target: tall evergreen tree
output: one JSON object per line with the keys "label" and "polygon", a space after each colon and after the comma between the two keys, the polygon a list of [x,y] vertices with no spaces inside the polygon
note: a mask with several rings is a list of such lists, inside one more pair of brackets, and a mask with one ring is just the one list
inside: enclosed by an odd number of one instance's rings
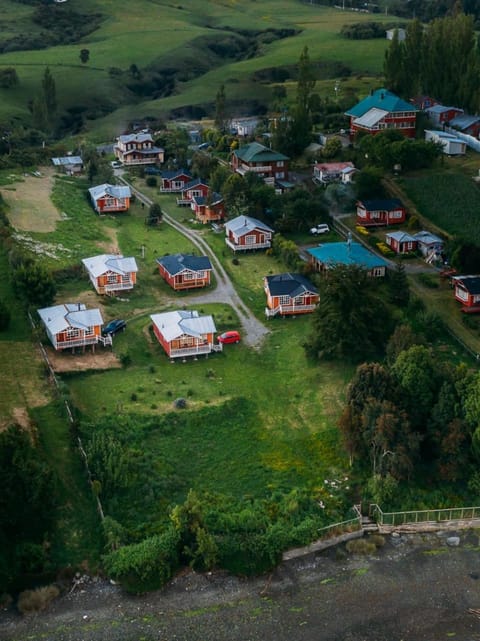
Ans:
{"label": "tall evergreen tree", "polygon": [[56,86],[55,81],[50,71],[49,66],[45,70],[42,81],[42,89],[46,107],[48,119],[52,120],[55,115],[57,109]]}
{"label": "tall evergreen tree", "polygon": [[215,125],[223,134],[227,130],[229,121],[228,111],[227,110],[225,88],[223,84],[222,84],[216,95],[215,106]]}
{"label": "tall evergreen tree", "polygon": [[385,51],[384,66],[385,83],[389,90],[395,93],[402,94],[404,93],[405,86],[404,73],[404,47],[399,39],[398,30],[395,30],[390,45]]}

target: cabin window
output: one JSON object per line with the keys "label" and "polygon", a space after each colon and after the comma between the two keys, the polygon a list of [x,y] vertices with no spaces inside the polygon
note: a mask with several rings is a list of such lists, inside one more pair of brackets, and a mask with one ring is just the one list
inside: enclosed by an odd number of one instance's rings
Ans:
{"label": "cabin window", "polygon": [[85,333],[86,336],[90,336],[94,335],[94,327],[92,326],[90,326],[86,328]]}
{"label": "cabin window", "polygon": [[115,206],[116,202],[117,201],[113,198],[106,198],[104,202],[105,203],[105,207],[111,207]]}
{"label": "cabin window", "polygon": [[248,245],[254,245],[256,241],[256,236],[254,235],[247,235],[245,239],[245,244]]}
{"label": "cabin window", "polygon": [[113,284],[117,282],[117,276],[115,273],[109,272],[107,276],[107,283],[109,284]]}
{"label": "cabin window", "polygon": [[304,304],[304,300],[303,297],[299,296],[294,299],[294,304],[297,306],[302,305]]}
{"label": "cabin window", "polygon": [[285,173],[283,172],[276,172],[275,175],[276,178],[279,179],[283,179],[285,177]]}
{"label": "cabin window", "polygon": [[279,304],[282,305],[288,305],[291,303],[291,299],[290,296],[286,295],[283,295],[279,297]]}
{"label": "cabin window", "polygon": [[277,161],[277,167],[283,167],[284,165],[284,161]]}
{"label": "cabin window", "polygon": [[80,328],[70,327],[66,329],[66,335],[68,340],[71,340],[79,337],[80,335]]}

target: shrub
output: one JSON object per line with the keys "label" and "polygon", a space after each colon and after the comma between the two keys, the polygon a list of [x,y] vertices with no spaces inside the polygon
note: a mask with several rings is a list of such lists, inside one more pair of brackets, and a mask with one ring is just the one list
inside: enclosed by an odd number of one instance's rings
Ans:
{"label": "shrub", "polygon": [[239,259],[235,257],[232,260],[232,264],[237,266],[238,265],[240,264]]}
{"label": "shrub", "polygon": [[157,178],[154,176],[148,176],[145,181],[147,186],[152,187],[156,187],[157,185]]}
{"label": "shrub", "polygon": [[363,538],[358,539],[354,539],[347,542],[346,547],[347,551],[351,554],[361,554],[366,555],[375,552],[377,546],[374,544]]}
{"label": "shrub", "polygon": [[175,400],[173,404],[175,409],[186,409],[187,405],[187,400],[184,398],[181,397],[176,399]]}
{"label": "shrub", "polygon": [[383,547],[385,544],[385,539],[382,535],[378,534],[373,534],[368,537],[368,542],[372,543],[373,544],[378,548]]}
{"label": "shrub", "polygon": [[17,606],[19,610],[22,614],[30,614],[42,611],[48,606],[50,602],[59,596],[60,592],[59,588],[53,585],[37,588],[34,590],[27,590],[19,594]]}
{"label": "shrub", "polygon": [[131,396],[131,401],[136,402],[138,399],[138,397],[136,393],[132,393]]}
{"label": "shrub", "polygon": [[129,353],[125,352],[126,353],[122,353],[119,358],[122,365],[125,367],[131,364],[131,357]]}

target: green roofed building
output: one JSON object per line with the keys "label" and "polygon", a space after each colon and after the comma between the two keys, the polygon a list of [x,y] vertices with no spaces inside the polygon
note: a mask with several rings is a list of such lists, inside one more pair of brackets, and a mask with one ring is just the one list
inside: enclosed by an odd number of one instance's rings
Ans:
{"label": "green roofed building", "polygon": [[382,88],[375,91],[344,113],[350,117],[350,129],[352,137],[359,131],[364,131],[371,134],[375,134],[386,129],[397,129],[404,135],[411,138],[415,137],[417,108],[386,89]]}
{"label": "green roofed building", "polygon": [[243,176],[248,172],[254,172],[268,184],[274,187],[280,183],[285,184],[288,180],[288,157],[265,146],[257,142],[253,142],[238,149],[233,151],[231,159],[231,166],[233,170]]}

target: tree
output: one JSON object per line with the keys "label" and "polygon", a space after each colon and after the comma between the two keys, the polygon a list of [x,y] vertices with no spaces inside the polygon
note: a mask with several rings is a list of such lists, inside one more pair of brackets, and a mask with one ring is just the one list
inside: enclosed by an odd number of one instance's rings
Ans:
{"label": "tree", "polygon": [[304,346],[309,354],[316,358],[347,360],[353,362],[358,362],[381,352],[391,331],[392,321],[390,314],[382,300],[376,294],[374,280],[368,276],[366,270],[356,265],[348,266],[339,265],[328,270],[320,284],[320,302],[313,315],[313,331]]}
{"label": "tree", "polygon": [[4,69],[0,70],[0,88],[8,89],[18,85],[19,83],[19,79],[15,68],[11,67],[7,67]]}
{"label": "tree", "polygon": [[149,209],[149,213],[148,217],[147,224],[151,225],[155,225],[162,221],[163,214],[160,205],[157,203],[153,203]]}
{"label": "tree", "polygon": [[0,299],[0,331],[4,331],[8,328],[10,324],[11,316],[10,312],[4,301]]}
{"label": "tree", "polygon": [[85,64],[89,61],[90,53],[90,52],[88,49],[84,48],[82,49],[81,50],[79,56],[82,63]]}
{"label": "tree", "polygon": [[56,86],[55,81],[50,71],[49,66],[45,70],[44,75],[42,81],[42,89],[46,107],[48,118],[51,121],[55,115],[57,108],[56,90]]}
{"label": "tree", "polygon": [[35,96],[32,102],[32,116],[33,126],[37,129],[45,133],[49,127],[48,122],[48,113],[44,95],[40,94]]}
{"label": "tree", "polygon": [[248,213],[248,202],[247,195],[248,191],[246,182],[239,174],[235,173],[229,176],[223,185],[223,192],[222,192],[227,210],[231,212],[232,215],[236,216]]}
{"label": "tree", "polygon": [[391,302],[401,307],[407,307],[410,297],[410,293],[408,279],[406,273],[404,264],[401,261],[397,260],[395,264],[395,268],[389,272],[388,284],[389,288],[389,298]]}
{"label": "tree", "polygon": [[389,47],[385,50],[384,64],[383,68],[385,79],[385,83],[388,88],[395,93],[402,94],[405,88],[404,67],[404,47],[403,43],[399,41],[399,36],[398,31],[396,28]]}
{"label": "tree", "polygon": [[229,123],[229,117],[226,102],[225,86],[222,84],[219,89],[216,95],[215,104],[215,117],[214,121],[216,126],[220,132],[224,133],[227,131]]}
{"label": "tree", "polygon": [[415,334],[410,325],[406,324],[396,325],[394,332],[389,339],[386,348],[386,354],[388,363],[393,364],[401,352],[410,349],[410,347],[424,343],[424,339],[422,337]]}
{"label": "tree", "polygon": [[378,167],[368,166],[357,173],[355,181],[355,191],[358,199],[361,200],[368,198],[377,197],[381,198],[386,194],[382,182],[383,173]]}
{"label": "tree", "polygon": [[40,264],[29,260],[14,271],[14,281],[16,290],[20,297],[24,299],[28,304],[40,307],[47,307],[52,304],[56,294],[56,287],[52,275]]}

